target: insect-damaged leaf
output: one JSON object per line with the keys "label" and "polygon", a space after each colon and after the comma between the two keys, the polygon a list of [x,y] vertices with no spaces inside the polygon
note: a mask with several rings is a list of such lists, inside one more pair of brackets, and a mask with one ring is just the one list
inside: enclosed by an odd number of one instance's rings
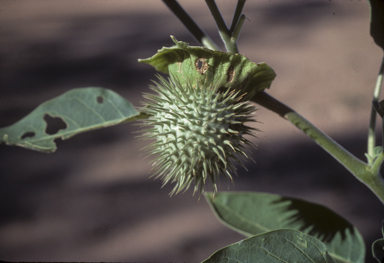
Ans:
{"label": "insect-damaged leaf", "polygon": [[269,88],[276,75],[272,68],[264,63],[256,63],[252,62],[243,55],[211,50],[203,47],[193,47],[184,42],[178,41],[171,36],[176,45],[171,47],[164,47],[153,56],[147,59],[139,59],[139,62],[150,64],[157,70],[164,73],[169,74],[173,77],[177,78],[182,82],[191,81],[196,82],[200,85],[217,85],[220,87],[237,89],[247,93],[246,100],[250,100],[253,96],[264,89]]}
{"label": "insect-damaged leaf", "polygon": [[58,138],[67,139],[77,134],[91,130],[110,126],[144,117],[137,112],[130,102],[126,100],[113,91],[101,88],[84,88],[80,89],[75,89],[65,93],[40,105],[28,115],[13,125],[6,127],[0,129],[0,143],[19,146],[29,149],[48,153],[56,151],[56,146],[54,140]]}

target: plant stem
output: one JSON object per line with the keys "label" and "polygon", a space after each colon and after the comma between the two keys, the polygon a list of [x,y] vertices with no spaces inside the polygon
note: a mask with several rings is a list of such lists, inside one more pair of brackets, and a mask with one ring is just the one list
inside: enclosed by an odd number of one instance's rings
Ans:
{"label": "plant stem", "polygon": [[176,0],[163,0],[163,1],[168,7],[179,19],[189,31],[196,39],[197,41],[206,47],[213,50],[220,50],[218,46],[214,43],[214,41],[207,36],[203,31],[186,12],[180,5]]}
{"label": "plant stem", "polygon": [[263,91],[256,95],[252,100],[254,102],[276,113],[293,124],[307,135],[332,156],[356,177],[360,181],[368,187],[377,195],[380,200],[384,203],[384,183],[379,173],[373,174],[370,166],[356,157],[332,139],[295,111],[269,95]]}
{"label": "plant stem", "polygon": [[229,29],[228,29],[218,8],[214,0],[206,0],[206,3],[211,12],[214,19],[217,25],[219,32],[220,35],[225,45],[227,51],[233,53],[239,53],[239,52],[236,41],[231,40],[232,34]]}
{"label": "plant stem", "polygon": [[[374,149],[376,145],[376,137],[375,133],[376,121],[376,115],[377,113],[373,106],[372,106],[370,118],[369,128],[368,132],[367,151],[368,155],[373,156],[374,154]],[[383,57],[380,68],[376,83],[375,89],[374,90],[373,101],[378,101],[383,81],[384,69],[384,57]]]}
{"label": "plant stem", "polygon": [[242,11],[245,4],[246,0],[238,0],[238,2],[235,11],[232,21],[231,26],[229,30],[230,32],[234,32],[239,20],[240,16],[242,15]]}

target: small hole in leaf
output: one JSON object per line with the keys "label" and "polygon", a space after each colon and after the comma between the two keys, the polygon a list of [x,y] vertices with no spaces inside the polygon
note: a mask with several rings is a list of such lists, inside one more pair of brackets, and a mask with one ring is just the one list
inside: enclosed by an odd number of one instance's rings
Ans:
{"label": "small hole in leaf", "polygon": [[208,69],[209,68],[209,64],[207,62],[205,58],[198,58],[195,62],[195,67],[198,72],[202,75],[204,75]]}
{"label": "small hole in leaf", "polygon": [[99,104],[103,103],[104,100],[103,97],[99,96],[97,97],[97,101]]}
{"label": "small hole in leaf", "polygon": [[50,135],[54,135],[62,129],[66,129],[67,127],[66,123],[59,117],[52,117],[47,114],[44,115],[44,120],[46,121],[47,125],[45,132]]}
{"label": "small hole in leaf", "polygon": [[35,136],[35,132],[28,132],[24,133],[21,137],[21,139],[23,139],[33,137]]}

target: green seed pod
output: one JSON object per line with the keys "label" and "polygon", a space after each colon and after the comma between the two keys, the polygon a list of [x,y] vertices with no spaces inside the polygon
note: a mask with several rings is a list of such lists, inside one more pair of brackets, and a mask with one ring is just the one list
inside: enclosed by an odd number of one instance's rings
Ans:
{"label": "green seed pod", "polygon": [[206,179],[210,177],[213,187],[213,192],[217,191],[217,179],[220,173],[232,181],[232,174],[236,174],[236,169],[232,161],[236,162],[245,168],[238,156],[239,154],[248,158],[245,149],[245,145],[255,146],[243,136],[247,134],[251,135],[255,129],[244,125],[244,123],[254,121],[251,117],[256,108],[248,102],[241,101],[242,96],[227,88],[225,92],[219,92],[218,87],[214,85],[206,86],[200,86],[183,81],[184,85],[175,77],[167,80],[159,76],[159,82],[153,82],[156,84],[150,88],[158,94],[145,94],[146,101],[143,112],[151,116],[149,119],[143,121],[146,128],[142,137],[146,139],[156,140],[145,149],[151,154],[158,156],[153,162],[154,176],[161,177],[163,181],[163,186],[168,183],[177,182],[170,194],[178,193],[183,190],[187,190],[194,180],[194,194],[200,187],[200,195],[204,190]]}

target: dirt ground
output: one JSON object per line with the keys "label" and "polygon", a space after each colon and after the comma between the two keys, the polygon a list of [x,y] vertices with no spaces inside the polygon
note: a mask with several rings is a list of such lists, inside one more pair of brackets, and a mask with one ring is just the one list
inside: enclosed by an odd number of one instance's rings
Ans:
{"label": "dirt ground", "polygon": [[[58,148],[56,153],[49,155],[0,144],[0,259],[11,261],[113,261],[136,262],[200,262],[218,249],[244,238],[217,221],[204,200],[199,200],[191,191],[168,198],[172,185],[161,188],[161,181],[149,179],[150,164],[138,152],[146,143],[135,139],[133,132],[140,128],[129,123],[122,125],[78,135],[67,141],[57,140]],[[73,88],[93,86],[112,89],[140,107],[141,93],[146,91],[156,72],[150,66],[138,63],[136,59],[150,57],[163,46],[173,45],[169,35],[193,45],[198,44],[162,3],[154,0],[33,0],[7,0],[0,3],[0,127],[11,125],[43,102]],[[349,0],[326,1],[318,0],[248,0],[244,12],[247,17],[239,42],[240,52],[255,62],[265,61],[277,72],[277,78],[268,92],[296,110],[363,160],[373,90],[382,54],[369,35],[369,7],[367,1]],[[241,168],[233,186],[228,187],[224,180],[218,190],[269,192],[301,198],[328,206],[357,226],[368,244],[367,262],[376,262],[371,258],[370,243],[381,236],[381,222],[384,218],[384,209],[375,196],[355,179],[338,163],[292,125],[274,114],[260,107],[256,115],[258,122],[255,127],[261,130],[255,142],[259,149],[253,153],[256,163],[247,162],[248,173]],[[220,43],[214,23],[204,2],[182,0],[181,4],[216,42]],[[225,19],[230,22],[236,1],[217,0]]]}

